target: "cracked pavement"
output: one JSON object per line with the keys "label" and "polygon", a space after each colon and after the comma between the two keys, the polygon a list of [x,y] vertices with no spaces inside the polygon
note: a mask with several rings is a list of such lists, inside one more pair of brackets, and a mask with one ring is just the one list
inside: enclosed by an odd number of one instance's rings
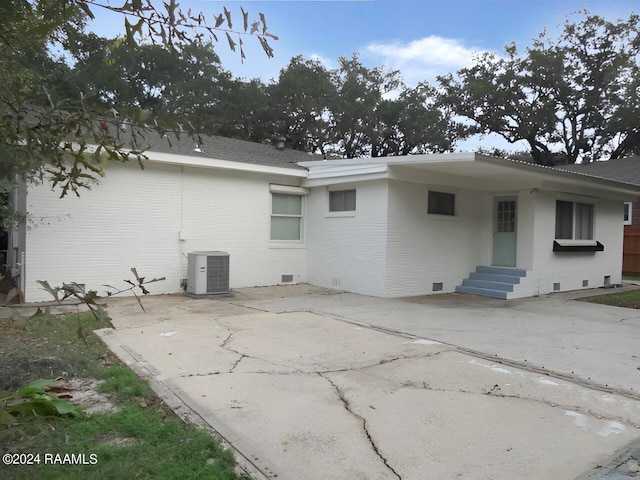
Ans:
{"label": "cracked pavement", "polygon": [[[110,299],[109,311],[116,329],[100,331],[105,343],[135,370],[152,380],[152,386],[183,416],[198,419],[215,430],[236,450],[238,461],[253,478],[288,480],[343,479],[572,479],[593,469],[603,460],[640,436],[640,401],[628,392],[591,388],[579,381],[516,366],[495,356],[471,355],[464,348],[413,334],[394,334],[353,322],[349,308],[328,313],[318,311],[319,301],[330,303],[338,298],[323,290],[243,289],[235,297],[196,300],[180,296],[145,297],[145,314],[132,299]],[[404,314],[397,304],[391,304],[394,316]],[[359,302],[379,301],[361,296]],[[313,312],[299,308],[306,303]]]}

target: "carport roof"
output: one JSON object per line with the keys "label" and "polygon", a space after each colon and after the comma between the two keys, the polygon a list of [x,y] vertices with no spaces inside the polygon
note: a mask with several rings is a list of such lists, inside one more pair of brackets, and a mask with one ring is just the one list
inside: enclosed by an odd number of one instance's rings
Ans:
{"label": "carport roof", "polygon": [[629,195],[640,195],[640,185],[617,179],[608,178],[579,171],[561,170],[550,167],[514,160],[492,157],[474,153],[447,153],[361,159],[351,159],[301,162],[300,165],[310,170],[307,177],[310,185],[326,183],[333,181],[345,182],[383,178],[409,179],[427,183],[433,179],[440,181],[448,179],[465,188],[481,190],[497,190],[525,188],[537,184],[554,188],[560,185],[567,185],[589,187]]}

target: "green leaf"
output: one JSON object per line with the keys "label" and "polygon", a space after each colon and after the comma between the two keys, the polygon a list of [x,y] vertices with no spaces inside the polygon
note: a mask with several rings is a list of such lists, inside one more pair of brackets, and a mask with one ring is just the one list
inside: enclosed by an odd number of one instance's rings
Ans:
{"label": "green leaf", "polygon": [[25,387],[18,391],[18,395],[24,396],[28,394],[25,392],[44,392],[47,387],[57,386],[59,383],[58,381],[47,379],[40,379],[32,382]]}
{"label": "green leaf", "polygon": [[77,407],[74,406],[66,400],[58,398],[53,398],[50,402],[54,409],[60,415],[64,415],[79,416],[80,412]]}

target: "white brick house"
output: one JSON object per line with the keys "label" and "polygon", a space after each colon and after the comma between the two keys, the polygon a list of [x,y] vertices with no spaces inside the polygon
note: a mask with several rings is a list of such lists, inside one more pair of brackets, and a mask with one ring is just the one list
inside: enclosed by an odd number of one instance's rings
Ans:
{"label": "white brick house", "polygon": [[46,186],[28,186],[25,204],[32,218],[30,227],[14,234],[10,252],[26,301],[50,300],[36,280],[47,280],[52,286],[75,281],[102,292],[104,284],[121,285],[133,266],[145,277],[166,277],[165,281],[152,285],[153,294],[181,292],[187,273],[187,253],[198,251],[224,251],[230,254],[230,288],[303,282],[374,296],[395,297],[457,291],[512,298],[619,283],[621,276],[624,202],[640,196],[640,186],[469,153],[323,161],[300,152],[278,150],[270,146],[212,137],[196,150],[189,139],[171,147],[156,144],[150,151],[143,171],[135,163],[110,165],[104,180],[79,198],[60,198]]}

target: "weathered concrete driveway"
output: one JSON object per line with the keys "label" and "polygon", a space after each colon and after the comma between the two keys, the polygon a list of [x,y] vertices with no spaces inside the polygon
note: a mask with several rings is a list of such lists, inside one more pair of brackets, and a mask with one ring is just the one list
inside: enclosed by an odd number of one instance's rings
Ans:
{"label": "weathered concrete driveway", "polygon": [[[561,296],[506,302],[459,295],[399,300],[387,300],[340,293],[304,286],[245,289],[228,298],[196,300],[181,296],[145,297],[146,315],[132,299],[111,299],[109,309],[116,329],[100,332],[108,346],[133,367],[150,378],[154,386],[180,414],[195,413],[237,449],[239,461],[255,478],[302,479],[571,479],[600,465],[614,452],[640,436],[640,339],[640,316],[638,312],[575,302]],[[633,459],[624,468],[634,473]]]}

